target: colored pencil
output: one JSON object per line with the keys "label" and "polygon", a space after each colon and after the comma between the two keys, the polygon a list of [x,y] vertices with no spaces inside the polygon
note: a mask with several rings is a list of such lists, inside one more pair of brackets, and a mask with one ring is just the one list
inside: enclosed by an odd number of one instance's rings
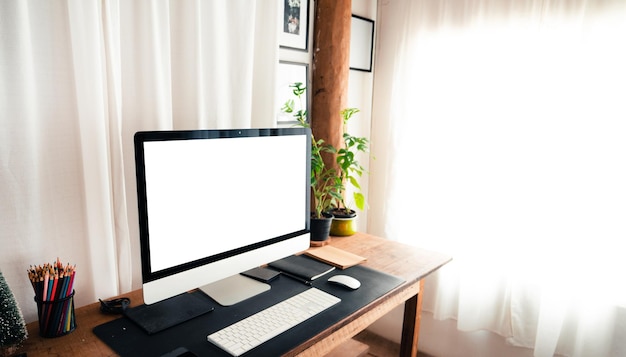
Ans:
{"label": "colored pencil", "polygon": [[38,308],[40,330],[40,334],[50,337],[68,333],[74,329],[76,325],[73,313],[74,308],[73,295],[73,288],[75,277],[76,265],[63,265],[59,257],[57,257],[56,261],[51,264],[47,263],[42,265],[31,265],[27,270],[27,274],[33,288]]}

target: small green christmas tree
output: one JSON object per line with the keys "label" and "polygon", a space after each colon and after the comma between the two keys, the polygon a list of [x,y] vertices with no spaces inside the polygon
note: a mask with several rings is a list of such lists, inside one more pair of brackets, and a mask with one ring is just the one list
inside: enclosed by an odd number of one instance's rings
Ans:
{"label": "small green christmas tree", "polygon": [[27,337],[28,335],[24,319],[15,299],[13,294],[0,270],[0,355],[9,355],[15,351]]}

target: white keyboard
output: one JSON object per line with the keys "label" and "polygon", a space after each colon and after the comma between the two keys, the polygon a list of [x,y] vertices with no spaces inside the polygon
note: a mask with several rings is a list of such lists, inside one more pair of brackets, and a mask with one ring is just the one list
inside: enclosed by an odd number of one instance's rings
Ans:
{"label": "white keyboard", "polygon": [[316,288],[311,288],[305,291],[265,309],[247,318],[235,323],[207,336],[207,340],[233,355],[238,356],[246,352],[319,313],[338,303],[341,299]]}

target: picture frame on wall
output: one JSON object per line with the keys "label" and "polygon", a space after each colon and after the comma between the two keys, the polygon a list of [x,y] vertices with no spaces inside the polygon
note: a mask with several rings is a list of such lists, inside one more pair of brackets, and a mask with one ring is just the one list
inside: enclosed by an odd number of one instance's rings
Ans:
{"label": "picture frame on wall", "polygon": [[282,6],[281,17],[282,21],[281,30],[279,37],[279,43],[280,47],[294,49],[304,51],[308,51],[308,28],[309,0],[282,0]]}
{"label": "picture frame on wall", "polygon": [[275,106],[276,108],[276,122],[280,125],[291,125],[297,123],[297,121],[292,114],[283,113],[281,109],[287,100],[291,99],[295,99],[291,85],[296,82],[302,82],[307,88],[302,97],[302,107],[300,107],[299,103],[296,103],[296,110],[302,109],[308,112],[308,64],[295,62],[284,61],[280,61],[278,69],[277,96],[276,94],[277,101]]}
{"label": "picture frame on wall", "polygon": [[369,72],[372,72],[373,49],[374,41],[374,20],[369,19],[356,15],[352,15],[351,20],[350,58],[350,69]]}

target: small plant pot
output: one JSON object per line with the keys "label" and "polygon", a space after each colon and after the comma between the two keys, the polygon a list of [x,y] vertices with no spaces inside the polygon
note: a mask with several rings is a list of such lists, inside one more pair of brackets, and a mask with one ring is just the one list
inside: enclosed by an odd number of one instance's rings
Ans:
{"label": "small plant pot", "polygon": [[357,232],[356,222],[357,214],[353,209],[347,212],[349,213],[337,212],[333,212],[333,218],[332,223],[330,229],[330,235],[335,236],[351,236]]}
{"label": "small plant pot", "polygon": [[310,218],[310,240],[314,242],[323,242],[329,239],[331,224],[333,220],[333,216],[329,214],[322,218]]}

